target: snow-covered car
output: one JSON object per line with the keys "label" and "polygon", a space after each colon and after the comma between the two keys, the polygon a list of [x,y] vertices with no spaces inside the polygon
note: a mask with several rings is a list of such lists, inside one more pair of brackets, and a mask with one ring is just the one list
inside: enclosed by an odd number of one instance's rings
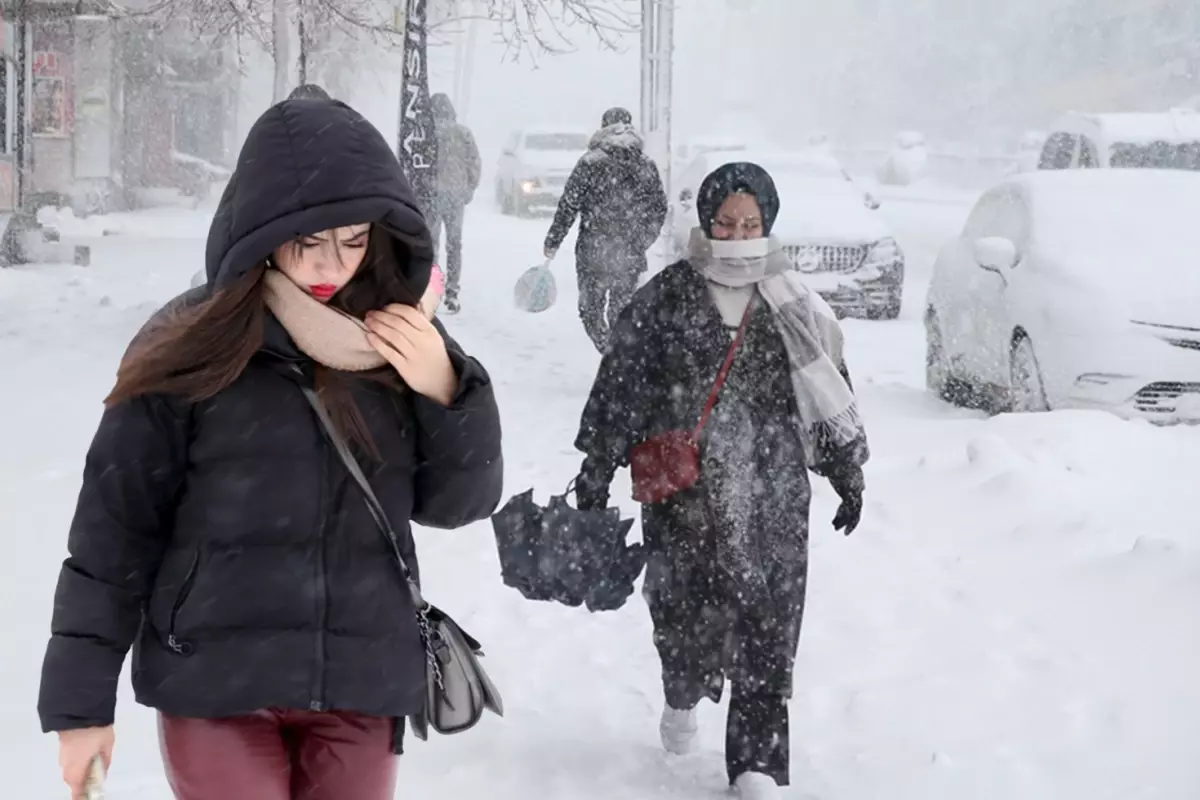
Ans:
{"label": "snow-covered car", "polygon": [[1090,168],[1136,168],[1200,170],[1200,114],[1188,109],[1174,109],[1164,112],[1100,113],[1096,114],[1068,113],[1056,122],[1045,142],[1038,161],[1038,168],[1048,170]]}
{"label": "snow-covered car", "polygon": [[495,194],[498,205],[504,213],[521,215],[538,212],[554,212],[568,178],[577,161],[587,151],[592,133],[580,130],[538,129],[513,132],[505,145],[497,169],[495,181]]}
{"label": "snow-covered car", "polygon": [[1195,263],[1200,247],[1200,228],[1192,217],[1200,206],[1200,174],[1174,170],[1114,169],[1043,171],[1014,176],[984,193],[971,212],[960,235],[945,245],[936,259],[925,312],[927,386],[946,400],[998,410],[1033,411],[1060,408],[1101,408],[1158,422],[1200,422],[1200,272]]}
{"label": "snow-covered car", "polygon": [[773,230],[810,286],[825,298],[839,315],[892,319],[900,314],[905,266],[904,256],[879,208],[880,202],[851,179],[839,162],[823,150],[777,151],[746,150],[737,152],[710,152],[699,155],[674,185],[682,187],[672,201],[672,230],[677,255],[685,254],[690,230],[696,226],[695,196],[705,176],[722,164],[744,160],[759,164],[772,175],[780,195],[781,209]]}
{"label": "snow-covered car", "polygon": [[908,186],[922,179],[927,171],[928,153],[925,135],[917,131],[901,131],[896,137],[893,147],[879,168],[877,177],[880,183],[885,185]]}
{"label": "snow-covered car", "polygon": [[1043,131],[1030,130],[1023,133],[1018,143],[1014,166],[1011,173],[1028,172],[1038,169],[1047,136]]}
{"label": "snow-covered car", "polygon": [[722,153],[731,158],[737,153],[750,148],[744,139],[740,137],[712,135],[707,137],[693,137],[674,147],[671,174],[672,187],[682,187],[681,178],[687,174],[688,168],[699,156],[712,153]]}

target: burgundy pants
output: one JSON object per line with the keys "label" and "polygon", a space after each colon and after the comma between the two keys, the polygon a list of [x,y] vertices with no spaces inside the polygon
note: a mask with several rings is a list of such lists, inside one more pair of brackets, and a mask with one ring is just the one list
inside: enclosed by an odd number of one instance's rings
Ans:
{"label": "burgundy pants", "polygon": [[159,714],[160,745],[169,783],[177,800],[390,800],[395,796],[396,758],[392,752],[392,720],[344,712],[316,712],[268,708],[245,716],[216,719],[183,718]]}

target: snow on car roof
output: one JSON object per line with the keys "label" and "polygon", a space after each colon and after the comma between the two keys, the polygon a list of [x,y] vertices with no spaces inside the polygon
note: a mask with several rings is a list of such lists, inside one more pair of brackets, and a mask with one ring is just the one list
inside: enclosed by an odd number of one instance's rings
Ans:
{"label": "snow on car roof", "polygon": [[578,135],[588,137],[595,133],[595,129],[590,130],[572,126],[567,126],[563,127],[535,127],[522,129],[521,133],[526,136],[531,135]]}
{"label": "snow on car roof", "polygon": [[1162,193],[1176,196],[1180,193],[1195,194],[1200,198],[1200,172],[1172,169],[1132,168],[1112,168],[1108,169],[1039,170],[1019,174],[1010,179],[1010,183],[1023,186],[1034,195],[1066,195],[1100,192]]}
{"label": "snow on car roof", "polygon": [[839,175],[844,168],[827,150],[814,148],[801,150],[775,151],[749,149],[730,152],[715,152],[704,154],[714,158],[714,164],[717,159],[723,159],[720,163],[739,162],[749,162],[758,164],[773,174],[777,172],[803,171],[812,174],[815,168],[822,172],[827,171],[830,176]]}
{"label": "snow on car roof", "polygon": [[1099,127],[1110,142],[1149,143],[1156,141],[1183,142],[1200,140],[1200,114],[1182,110],[1170,112],[1135,112],[1080,114],[1071,115],[1078,119],[1084,120]]}
{"label": "snow on car roof", "polygon": [[1032,241],[1044,260],[1061,274],[1135,301],[1155,319],[1195,320],[1200,296],[1200,270],[1194,269],[1195,254],[1200,252],[1200,227],[1195,223],[1196,209],[1200,207],[1200,173],[1166,169],[1120,169],[1050,170],[1024,176],[1012,183],[1024,185],[1032,220]]}
{"label": "snow on car roof", "polygon": [[1200,228],[1195,223],[1196,209],[1200,207],[1200,173],[1166,169],[1120,169],[1050,170],[1025,174],[1009,182],[1023,187],[1029,202],[1037,242],[1067,261],[1091,264],[1125,260],[1138,265],[1141,272],[1163,273],[1185,262],[1191,271],[1190,258],[1200,247]]}

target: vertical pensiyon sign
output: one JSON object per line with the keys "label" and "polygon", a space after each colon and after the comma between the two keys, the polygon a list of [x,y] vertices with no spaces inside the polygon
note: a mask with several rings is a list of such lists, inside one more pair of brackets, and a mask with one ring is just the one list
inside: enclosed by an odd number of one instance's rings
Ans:
{"label": "vertical pensiyon sign", "polygon": [[405,173],[412,186],[423,213],[429,218],[436,189],[437,144],[430,101],[427,49],[427,0],[406,0],[407,4],[404,20],[404,48],[398,143],[398,155]]}

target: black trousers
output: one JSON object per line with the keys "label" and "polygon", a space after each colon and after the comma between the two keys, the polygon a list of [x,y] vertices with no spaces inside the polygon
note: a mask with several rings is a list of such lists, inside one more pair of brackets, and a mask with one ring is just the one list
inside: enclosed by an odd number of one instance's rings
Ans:
{"label": "black trousers", "polygon": [[[793,687],[793,671],[803,614],[807,568],[802,521],[788,538],[797,552],[773,564],[766,573],[774,592],[765,600],[753,600],[739,592],[720,560],[717,544],[727,533],[714,523],[707,494],[715,488],[718,477],[711,469],[708,478],[664,503],[642,506],[643,537],[650,554],[643,591],[652,618],[654,643],[660,659],[665,702],[674,709],[689,709],[705,698],[718,702],[727,683],[731,689],[724,750],[729,782],[748,771],[769,775],[780,786],[790,785],[789,704]],[[766,497],[767,506],[783,511],[782,503]],[[777,519],[782,531],[792,525]]]}
{"label": "black trousers", "polygon": [[445,296],[451,299],[457,298],[460,288],[462,264],[462,240],[465,204],[449,201],[439,201],[434,207],[434,217],[430,225],[435,256],[439,250],[441,229],[444,225],[446,236],[446,261],[443,266],[446,278],[446,289]]}
{"label": "black trousers", "polygon": [[[789,711],[790,679],[784,681],[779,673],[790,673],[789,647],[773,640],[780,638],[770,629],[741,618],[716,598],[710,578],[694,573],[681,582],[671,581],[672,586],[647,586],[646,594],[654,629],[654,641],[660,657],[665,700],[672,709],[694,708],[703,697],[719,701],[724,683],[724,672],[730,651],[736,649],[760,662],[760,667],[775,667],[761,677],[742,670],[731,670],[731,693],[726,725],[725,758],[729,783],[745,772],[759,772],[771,776],[781,787],[790,785]],[[707,629],[727,630],[729,641],[706,641],[701,631]],[[647,584],[657,583],[656,578],[648,573]]]}
{"label": "black trousers", "polygon": [[610,333],[619,315],[632,298],[638,287],[640,271],[633,269],[613,269],[607,265],[595,265],[577,259],[578,308],[580,317],[586,332],[599,352],[604,353],[607,349]]}

